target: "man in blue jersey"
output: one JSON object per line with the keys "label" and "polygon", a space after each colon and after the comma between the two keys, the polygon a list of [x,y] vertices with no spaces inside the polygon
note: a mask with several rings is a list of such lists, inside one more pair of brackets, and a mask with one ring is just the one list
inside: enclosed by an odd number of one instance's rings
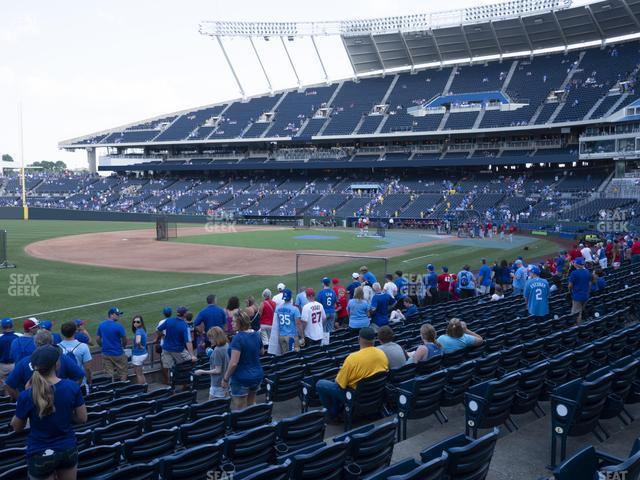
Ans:
{"label": "man in blue jersey", "polygon": [[399,270],[395,272],[396,277],[394,281],[397,287],[398,291],[397,300],[408,296],[408,281],[403,275],[402,271]]}
{"label": "man in blue jersey", "polygon": [[360,276],[359,273],[355,272],[353,273],[352,274],[352,281],[346,288],[347,291],[350,299],[353,299],[356,288],[360,287],[362,284],[360,280]]}
{"label": "man in blue jersey", "polygon": [[581,323],[584,308],[589,298],[590,294],[592,279],[592,273],[584,268],[584,259],[580,257],[574,261],[575,270],[572,271],[569,276],[568,288],[571,294],[572,300],[572,306],[571,313],[578,313],[577,324]]}
{"label": "man in blue jersey", "polygon": [[302,325],[300,319],[301,318],[300,311],[291,303],[292,293],[290,289],[285,289],[282,293],[283,304],[277,307],[274,314],[274,321],[278,322],[279,343],[281,354],[294,350],[298,351],[301,345],[304,346],[304,338]]}
{"label": "man in blue jersey", "polygon": [[518,259],[514,265],[515,271],[513,281],[513,295],[522,295],[523,293],[528,275],[528,271],[527,267],[523,264],[522,260]]}
{"label": "man in blue jersey", "polygon": [[375,275],[369,271],[367,266],[362,266],[360,269],[360,273],[364,280],[368,282],[372,285],[377,282],[377,279]]}
{"label": "man in blue jersey", "polygon": [[395,300],[387,293],[383,290],[378,282],[375,282],[372,287],[374,294],[371,301],[371,314],[372,322],[371,326],[376,332],[378,328],[389,324],[390,312],[391,308],[395,305]]}
{"label": "man in blue jersey", "polygon": [[469,265],[464,265],[463,269],[458,273],[458,283],[460,291],[460,295],[461,299],[469,298],[475,296],[475,287],[474,276],[470,269]]}
{"label": "man in blue jersey", "polygon": [[490,293],[492,282],[492,273],[491,268],[487,265],[487,261],[483,258],[481,261],[482,264],[479,271],[477,278],[477,288],[478,294],[483,295]]}
{"label": "man in blue jersey", "polygon": [[530,270],[530,278],[526,281],[524,291],[524,297],[527,303],[529,314],[541,320],[549,314],[549,304],[548,300],[549,296],[549,285],[547,280],[539,277],[541,272],[539,267],[534,265]]}
{"label": "man in blue jersey", "polygon": [[336,309],[337,297],[335,291],[330,287],[331,281],[327,276],[322,279],[322,289],[316,294],[316,301],[320,303],[323,307],[326,315],[325,332],[331,332],[335,329],[336,312],[335,307]]}
{"label": "man in blue jersey", "polygon": [[10,355],[11,344],[18,336],[13,329],[13,322],[11,318],[6,317],[1,320],[0,325],[2,329],[2,335],[0,335],[0,393],[2,390],[4,382],[14,368],[14,363]]}
{"label": "man in blue jersey", "polygon": [[435,305],[438,301],[438,293],[437,284],[438,276],[435,270],[435,266],[429,263],[426,267],[428,273],[422,277],[423,290],[425,294],[423,302],[424,305]]}
{"label": "man in blue jersey", "polygon": [[61,334],[53,332],[53,322],[49,320],[42,320],[44,321],[40,321],[39,325],[41,329],[44,329],[52,333],[52,335],[53,341],[55,345],[59,344],[62,340]]}
{"label": "man in blue jersey", "polygon": [[[227,323],[227,319],[225,311],[216,304],[216,295],[211,294],[206,297],[207,306],[199,312],[195,319],[194,325],[200,333],[206,334],[211,328],[216,326],[225,330]],[[211,346],[208,339],[205,342],[207,346]],[[172,315],[169,312],[169,317]]]}

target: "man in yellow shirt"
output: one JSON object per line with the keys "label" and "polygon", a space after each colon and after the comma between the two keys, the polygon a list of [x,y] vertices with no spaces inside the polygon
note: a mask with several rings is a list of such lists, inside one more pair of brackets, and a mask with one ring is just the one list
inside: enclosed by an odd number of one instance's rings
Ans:
{"label": "man in yellow shirt", "polygon": [[360,351],[349,354],[334,381],[323,379],[319,380],[316,385],[316,390],[323,406],[327,409],[330,420],[335,420],[344,403],[346,388],[355,389],[359,382],[380,372],[388,371],[388,359],[384,352],[374,347],[375,333],[373,329],[368,327],[360,329],[359,338]]}

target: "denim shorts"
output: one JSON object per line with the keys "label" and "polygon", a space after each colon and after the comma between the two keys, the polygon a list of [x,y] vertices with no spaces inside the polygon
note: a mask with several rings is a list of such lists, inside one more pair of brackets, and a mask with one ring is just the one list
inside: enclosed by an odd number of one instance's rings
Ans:
{"label": "denim shorts", "polygon": [[231,378],[230,386],[231,396],[236,397],[242,397],[246,396],[251,392],[255,392],[259,389],[262,379],[255,382],[249,383],[242,383],[235,382]]}
{"label": "denim shorts", "polygon": [[78,456],[77,447],[60,451],[46,450],[45,452],[29,456],[27,460],[29,477],[34,479],[51,477],[57,470],[64,469],[70,469],[77,465],[78,461]]}

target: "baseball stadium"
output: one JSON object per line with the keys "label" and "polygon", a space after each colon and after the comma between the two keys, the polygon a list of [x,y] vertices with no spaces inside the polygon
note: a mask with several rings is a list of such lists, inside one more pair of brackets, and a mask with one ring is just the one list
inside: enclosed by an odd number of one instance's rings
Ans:
{"label": "baseball stadium", "polygon": [[[640,196],[640,96],[635,89],[640,70],[640,0],[513,0],[455,10],[342,21],[275,22],[203,21],[198,27],[203,39],[213,39],[237,88],[238,98],[174,111],[58,142],[60,151],[86,153],[86,169],[57,171],[0,164],[0,441],[0,479],[462,479],[640,479]],[[249,96],[230,43],[239,39],[251,47],[248,54],[270,91]],[[277,42],[297,84],[277,91],[260,44]],[[348,78],[332,78],[319,42],[334,37],[352,73]],[[308,85],[300,81],[309,62],[315,63],[325,81]],[[313,54],[301,65],[291,53],[296,42],[305,42]]]}

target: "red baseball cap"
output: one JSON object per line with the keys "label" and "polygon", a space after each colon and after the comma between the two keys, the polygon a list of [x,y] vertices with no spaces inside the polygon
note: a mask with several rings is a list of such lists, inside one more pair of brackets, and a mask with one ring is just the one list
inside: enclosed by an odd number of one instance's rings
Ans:
{"label": "red baseball cap", "polygon": [[32,318],[24,320],[23,324],[23,328],[25,332],[29,332],[33,329],[38,327],[38,323],[37,319],[33,319]]}
{"label": "red baseball cap", "polygon": [[340,279],[338,278],[333,278],[332,281],[333,284],[338,284],[340,281]]}
{"label": "red baseball cap", "polygon": [[305,290],[305,294],[308,296],[315,296],[315,292],[313,288],[308,288]]}

